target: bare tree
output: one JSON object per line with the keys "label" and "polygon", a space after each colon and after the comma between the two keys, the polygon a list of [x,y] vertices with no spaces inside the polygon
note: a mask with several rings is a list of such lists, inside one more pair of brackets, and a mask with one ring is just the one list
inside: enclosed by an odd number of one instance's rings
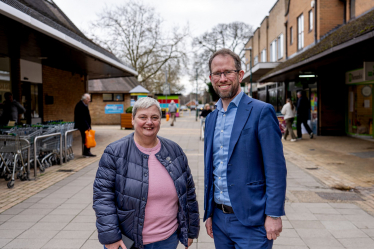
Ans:
{"label": "bare tree", "polygon": [[163,70],[169,68],[174,77],[168,77],[172,92],[180,90],[179,79],[178,74],[181,70],[181,64],[186,66],[187,60],[186,50],[184,52],[184,41],[188,34],[188,28],[183,29],[173,28],[171,32],[164,32],[161,17],[156,13],[154,8],[137,1],[128,1],[126,4],[111,8],[106,7],[98,16],[98,20],[92,23],[92,28],[89,35],[96,43],[100,44],[126,63],[132,66],[139,74],[138,79],[143,86],[153,93],[160,92],[160,82],[164,74]]}
{"label": "bare tree", "polygon": [[249,39],[252,35],[252,26],[242,22],[234,22],[227,24],[219,24],[214,27],[211,31],[206,32],[200,36],[194,38],[192,45],[194,49],[194,68],[199,68],[199,76],[202,76],[206,78],[209,73],[209,69],[208,64],[209,59],[212,54],[222,48],[227,48],[233,51],[239,55],[243,63],[245,63],[244,59],[245,51],[243,50],[245,45]]}

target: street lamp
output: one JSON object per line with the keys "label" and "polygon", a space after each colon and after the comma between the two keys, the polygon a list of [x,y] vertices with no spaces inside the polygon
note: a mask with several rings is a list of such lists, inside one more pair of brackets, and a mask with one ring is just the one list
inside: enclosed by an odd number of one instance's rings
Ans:
{"label": "street lamp", "polygon": [[198,119],[198,107],[197,109],[198,103],[198,68],[196,68],[196,101],[195,105],[196,109],[196,122]]}
{"label": "street lamp", "polygon": [[252,48],[251,46],[247,48],[244,48],[244,51],[250,51],[250,95],[252,98]]}

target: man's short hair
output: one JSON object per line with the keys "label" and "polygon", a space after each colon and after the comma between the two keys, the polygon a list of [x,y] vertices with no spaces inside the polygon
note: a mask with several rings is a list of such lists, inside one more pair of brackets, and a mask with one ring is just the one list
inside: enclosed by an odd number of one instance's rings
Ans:
{"label": "man's short hair", "polygon": [[241,70],[241,60],[239,56],[235,53],[233,52],[229,49],[224,48],[217,51],[210,57],[209,62],[209,67],[210,73],[212,73],[211,69],[211,65],[214,58],[219,55],[226,56],[231,56],[234,60],[236,70]]}
{"label": "man's short hair", "polygon": [[87,97],[90,97],[90,94],[88,93],[86,93],[82,95],[81,99],[82,101],[87,99]]}

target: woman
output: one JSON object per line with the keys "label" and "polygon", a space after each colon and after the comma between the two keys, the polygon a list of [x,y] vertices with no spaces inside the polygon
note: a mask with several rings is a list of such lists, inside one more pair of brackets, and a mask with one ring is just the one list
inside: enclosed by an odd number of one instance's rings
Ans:
{"label": "woman", "polygon": [[204,108],[201,113],[200,116],[201,117],[202,117],[206,118],[208,114],[212,112],[211,108],[210,110],[210,106],[209,104],[205,104]]}
{"label": "woman", "polygon": [[291,136],[291,142],[293,142],[297,141],[296,138],[296,137],[293,131],[292,126],[294,120],[296,109],[292,102],[290,98],[287,98],[287,102],[283,107],[281,111],[281,112],[284,116],[284,118],[286,122],[286,129],[283,137],[281,138],[284,140],[286,140],[289,133]]}
{"label": "woman", "polygon": [[133,248],[146,249],[151,248],[176,249],[179,241],[187,248],[192,244],[193,239],[198,237],[199,229],[199,221],[198,204],[196,200],[194,183],[186,157],[182,150],[176,143],[164,138],[157,136],[161,122],[161,109],[159,103],[154,99],[146,97],[137,101],[133,107],[132,120],[135,132],[109,145],[102,155],[94,184],[94,200],[93,205],[97,218],[97,225],[99,241],[108,249],[126,248],[121,239],[123,234],[135,242]]}

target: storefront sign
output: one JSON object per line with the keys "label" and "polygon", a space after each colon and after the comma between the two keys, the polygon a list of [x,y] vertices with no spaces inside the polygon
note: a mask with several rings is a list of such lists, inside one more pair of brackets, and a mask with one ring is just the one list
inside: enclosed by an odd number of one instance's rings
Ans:
{"label": "storefront sign", "polygon": [[359,83],[364,81],[363,71],[365,71],[362,69],[358,69],[354,70],[346,72],[346,84],[350,84]]}
{"label": "storefront sign", "polygon": [[105,106],[105,114],[120,114],[124,113],[124,108],[123,104],[109,104]]}
{"label": "storefront sign", "polygon": [[364,81],[374,80],[374,62],[364,62],[364,73],[365,71],[364,77]]}

